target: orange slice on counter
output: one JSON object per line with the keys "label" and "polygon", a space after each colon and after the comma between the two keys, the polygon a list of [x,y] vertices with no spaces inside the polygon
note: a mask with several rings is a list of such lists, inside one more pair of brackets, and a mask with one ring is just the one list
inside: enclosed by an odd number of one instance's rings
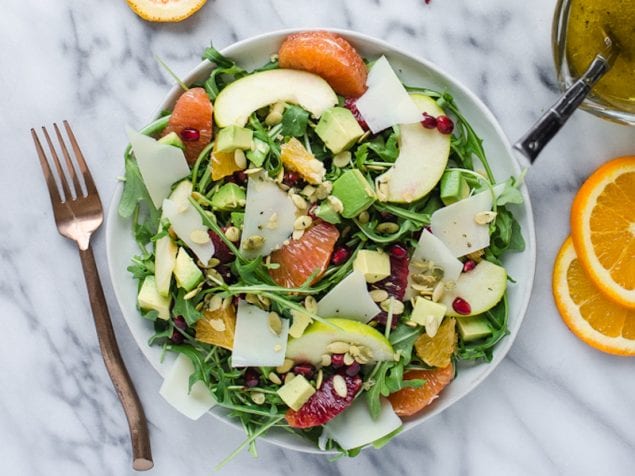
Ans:
{"label": "orange slice on counter", "polygon": [[579,261],[596,287],[610,299],[623,306],[635,309],[635,156],[616,158],[605,164],[592,174],[577,193],[572,206],[571,215],[572,238]]}
{"label": "orange slice on counter", "polygon": [[127,0],[128,5],[137,15],[146,20],[154,22],[179,22],[189,17],[199,10],[206,2],[206,0]]}
{"label": "orange slice on counter", "polygon": [[568,238],[561,247],[554,265],[552,288],[555,302],[564,322],[574,334],[590,346],[607,353],[628,356],[635,356],[635,311],[619,305],[604,296],[594,285],[587,275],[580,260],[576,254],[572,239]]}

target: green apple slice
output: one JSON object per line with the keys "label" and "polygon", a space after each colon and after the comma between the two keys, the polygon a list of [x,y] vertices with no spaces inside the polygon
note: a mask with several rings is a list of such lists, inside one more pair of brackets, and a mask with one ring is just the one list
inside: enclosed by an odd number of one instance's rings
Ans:
{"label": "green apple slice", "polygon": [[337,343],[336,347],[342,345],[353,345],[364,352],[368,359],[368,363],[391,360],[394,358],[394,351],[391,344],[382,334],[372,327],[357,321],[341,318],[332,318],[324,320],[338,327],[333,327],[321,322],[316,322],[309,326],[301,337],[289,340],[286,352],[286,357],[297,362],[308,362],[314,365],[319,365],[324,354],[343,353],[340,349],[335,349],[330,344]]}
{"label": "green apple slice", "polygon": [[[429,193],[441,179],[449,158],[451,134],[441,134],[437,129],[426,129],[419,123],[400,125],[399,155],[394,165],[384,174],[377,178],[378,183],[385,183],[387,188],[386,201],[390,202],[407,203],[413,202]],[[412,94],[411,97],[422,113],[427,113],[434,117],[446,114],[432,98],[422,94]]]}
{"label": "green apple slice", "polygon": [[252,74],[235,81],[223,89],[218,96],[214,104],[214,114],[216,123],[220,127],[226,127],[231,125],[244,126],[252,113],[261,108],[279,102],[298,104],[318,118],[325,111],[338,103],[337,95],[325,80],[318,76],[304,71],[285,69],[277,69]]}
{"label": "green apple slice", "polygon": [[[501,299],[505,292],[507,284],[507,274],[505,268],[487,261],[481,261],[473,270],[461,274],[453,290],[445,292],[441,302],[447,306],[447,315],[452,316],[471,315],[478,315],[494,307]],[[471,311],[469,314],[459,314],[453,308],[452,303],[458,297],[464,300],[470,305]]]}

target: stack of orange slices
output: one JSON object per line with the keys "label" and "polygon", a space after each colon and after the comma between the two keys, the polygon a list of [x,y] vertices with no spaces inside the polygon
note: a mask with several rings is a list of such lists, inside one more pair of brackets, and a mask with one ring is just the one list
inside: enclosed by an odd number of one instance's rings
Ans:
{"label": "stack of orange slices", "polygon": [[605,164],[590,176],[576,195],[571,209],[571,236],[564,242],[555,261],[553,279],[553,292],[556,304],[563,319],[572,332],[586,343],[604,352],[627,356],[635,356],[635,156],[616,158]]}

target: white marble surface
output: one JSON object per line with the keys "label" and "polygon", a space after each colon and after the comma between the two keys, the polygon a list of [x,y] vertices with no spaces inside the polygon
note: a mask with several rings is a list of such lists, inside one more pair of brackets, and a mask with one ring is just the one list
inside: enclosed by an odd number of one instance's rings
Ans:
{"label": "white marble surface", "polygon": [[[125,143],[123,124],[143,125],[171,84],[152,56],[160,55],[180,74],[192,68],[210,39],[219,47],[256,34],[285,27],[326,26],[354,29],[383,39],[432,60],[473,89],[492,109],[510,138],[517,138],[556,96],[549,38],[554,0],[536,0],[531,2],[434,0],[426,6],[423,0],[211,0],[193,19],[177,25],[150,25],[135,17],[122,0],[107,2],[72,0],[5,0],[0,18],[0,199],[0,323],[0,475],[131,475],[127,427],[99,353],[75,247],[57,234],[28,128],[66,118],[72,121],[105,202],[109,198],[122,167],[121,153]],[[366,474],[521,475],[528,474],[629,475],[635,464],[635,382],[632,377],[635,361],[605,355],[585,346],[569,333],[557,315],[550,293],[550,272],[554,255],[568,231],[568,213],[573,194],[589,171],[613,156],[635,152],[635,129],[609,124],[580,111],[553,142],[526,176],[536,216],[539,249],[535,292],[519,336],[507,359],[475,392],[422,427],[402,435],[381,451],[367,451],[357,458],[330,463],[325,458],[292,453],[261,442],[259,460],[244,453],[226,467],[222,474]],[[94,244],[120,345],[149,417],[157,475],[211,475],[213,466],[243,440],[239,432],[208,417],[192,423],[175,412],[157,395],[160,380],[135,345],[118,310],[106,272],[104,233],[97,235]]]}

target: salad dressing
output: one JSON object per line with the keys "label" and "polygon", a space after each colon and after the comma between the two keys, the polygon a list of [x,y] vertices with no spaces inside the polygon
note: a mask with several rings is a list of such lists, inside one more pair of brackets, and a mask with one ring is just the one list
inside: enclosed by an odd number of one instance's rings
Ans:
{"label": "salad dressing", "polygon": [[613,66],[593,89],[594,93],[607,104],[629,112],[635,112],[635,0],[571,0],[566,35],[566,57],[574,76],[579,77],[587,68],[596,55],[603,49],[605,35],[609,34],[619,45],[619,54]]}

